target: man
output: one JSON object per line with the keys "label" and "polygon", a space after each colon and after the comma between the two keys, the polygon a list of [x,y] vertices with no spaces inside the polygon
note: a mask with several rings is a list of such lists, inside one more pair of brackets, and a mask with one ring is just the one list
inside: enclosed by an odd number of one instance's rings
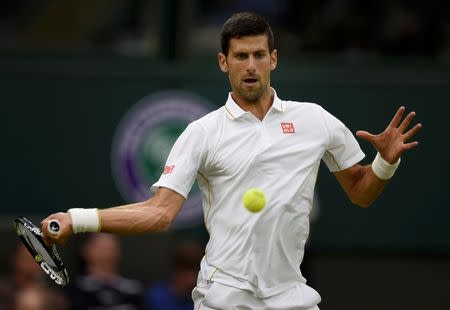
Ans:
{"label": "man", "polygon": [[[311,210],[314,188],[320,162],[323,159],[353,203],[366,208],[376,199],[397,167],[403,152],[416,146],[418,142],[409,142],[420,128],[420,123],[407,130],[415,113],[411,112],[401,121],[405,108],[401,107],[383,133],[375,135],[362,131],[357,132],[358,136],[372,143],[378,153],[372,165],[362,166],[357,163],[365,156],[352,134],[342,123],[316,104],[280,100],[270,85],[270,73],[276,68],[277,58],[272,31],[265,19],[253,13],[239,13],[230,17],[224,24],[221,35],[222,52],[218,54],[219,67],[229,77],[231,92],[225,105],[189,125],[177,140],[167,160],[167,168],[152,188],[156,194],[148,201],[107,209],[72,209],[67,213],[56,213],[43,220],[42,225],[49,242],[63,242],[74,233],[89,231],[101,231],[113,233],[139,233],[167,230],[182,206],[196,177],[202,192],[205,225],[210,235],[193,295],[196,309],[319,309],[320,295],[307,285],[299,269],[309,231],[308,216]],[[243,208],[241,198],[246,189],[257,187],[265,192],[268,200],[266,208],[258,214],[252,214]],[[61,232],[56,237],[48,233],[47,226],[52,218],[61,221]]]}
{"label": "man", "polygon": [[126,309],[130,310],[143,308],[143,288],[141,283],[134,279],[126,278],[120,274],[119,268],[120,260],[122,253],[120,242],[117,236],[103,233],[89,235],[80,248],[80,255],[82,259],[83,267],[83,275],[76,277],[69,286],[68,291],[72,310],[97,309]]}

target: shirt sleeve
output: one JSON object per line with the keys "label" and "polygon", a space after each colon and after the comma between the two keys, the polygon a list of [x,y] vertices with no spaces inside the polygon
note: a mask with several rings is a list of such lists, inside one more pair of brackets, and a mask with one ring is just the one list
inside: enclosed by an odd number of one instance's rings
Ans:
{"label": "shirt sleeve", "polygon": [[172,148],[167,159],[164,169],[158,181],[152,185],[151,190],[155,192],[158,187],[166,187],[175,191],[187,199],[188,194],[192,187],[197,175],[197,172],[203,163],[206,152],[206,137],[203,133],[202,128],[195,122],[190,124],[178,138]]}
{"label": "shirt sleeve", "polygon": [[324,117],[325,124],[329,134],[329,142],[323,157],[324,161],[331,172],[341,171],[350,167],[362,160],[365,156],[353,134],[351,132],[341,121],[326,111],[322,109],[322,113]]}

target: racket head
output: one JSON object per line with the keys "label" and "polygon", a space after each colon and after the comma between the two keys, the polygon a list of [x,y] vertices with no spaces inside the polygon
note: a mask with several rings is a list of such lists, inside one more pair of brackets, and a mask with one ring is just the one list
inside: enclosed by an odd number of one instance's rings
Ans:
{"label": "racket head", "polygon": [[15,231],[30,253],[36,262],[55,283],[61,286],[66,286],[69,282],[69,275],[57,250],[55,245],[48,245],[45,243],[41,229],[35,225],[25,217],[19,217],[14,220]]}

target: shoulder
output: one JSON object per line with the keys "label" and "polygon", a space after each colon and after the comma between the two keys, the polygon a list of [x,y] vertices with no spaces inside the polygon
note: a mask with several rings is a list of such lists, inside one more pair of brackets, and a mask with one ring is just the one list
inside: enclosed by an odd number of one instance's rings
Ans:
{"label": "shoulder", "polygon": [[198,123],[203,125],[213,123],[222,118],[223,118],[225,112],[224,107],[224,106],[221,107],[208,113],[202,117],[193,122],[194,123]]}
{"label": "shoulder", "polygon": [[317,103],[309,102],[303,102],[288,100],[283,101],[284,110],[291,112],[299,112],[304,115],[306,114],[311,117],[313,115],[318,117],[323,120],[333,120],[338,119],[321,105]]}
{"label": "shoulder", "polygon": [[326,112],[322,106],[316,103],[310,102],[297,101],[289,100],[282,100],[281,106],[282,110],[283,110],[289,113],[301,113],[302,115],[306,115],[310,117],[314,115],[318,117],[323,117],[320,115]]}
{"label": "shoulder", "polygon": [[287,110],[304,109],[312,110],[323,109],[320,105],[316,103],[303,101],[287,100],[281,100],[281,104],[283,109]]}
{"label": "shoulder", "polygon": [[217,128],[218,124],[222,123],[224,119],[226,116],[226,114],[224,106],[221,107],[190,123],[190,127],[191,125],[199,130],[208,131],[209,133],[209,129],[213,128]]}

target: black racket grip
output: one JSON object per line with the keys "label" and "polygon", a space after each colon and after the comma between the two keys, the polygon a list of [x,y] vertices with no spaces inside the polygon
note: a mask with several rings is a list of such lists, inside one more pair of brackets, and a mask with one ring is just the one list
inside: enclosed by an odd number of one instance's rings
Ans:
{"label": "black racket grip", "polygon": [[59,233],[60,229],[60,222],[58,220],[54,219],[48,222],[48,229],[49,233],[53,235],[57,235]]}

